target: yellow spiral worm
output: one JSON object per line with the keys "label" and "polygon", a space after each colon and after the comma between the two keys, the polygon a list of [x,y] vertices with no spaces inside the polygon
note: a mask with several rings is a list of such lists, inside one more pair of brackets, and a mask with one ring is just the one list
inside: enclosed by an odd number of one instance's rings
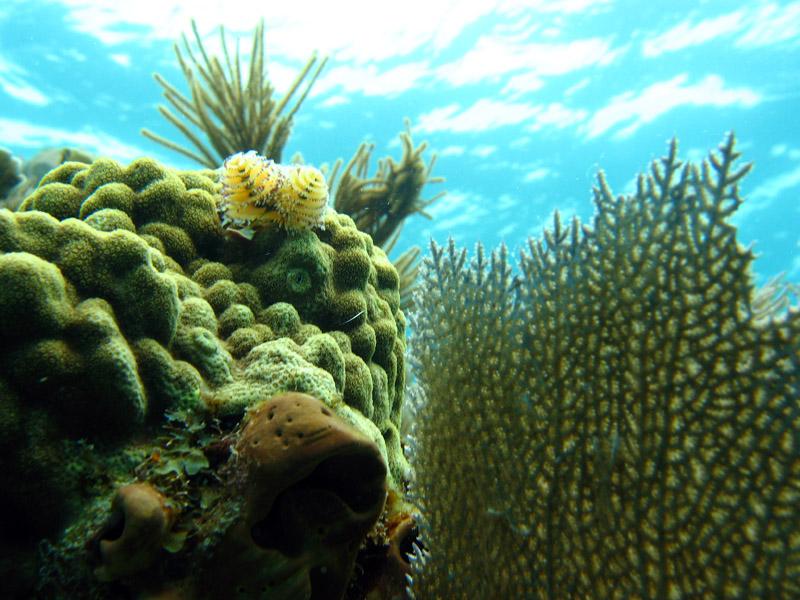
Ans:
{"label": "yellow spiral worm", "polygon": [[327,207],[328,193],[324,175],[314,167],[302,165],[280,165],[254,152],[236,153],[225,160],[220,171],[221,193],[220,211],[224,226],[250,238],[257,229],[270,225],[276,225],[291,229],[304,229],[320,226]]}
{"label": "yellow spiral worm", "polygon": [[310,166],[300,165],[284,168],[288,182],[279,195],[278,208],[286,220],[286,226],[293,228],[307,228],[312,227],[319,223],[326,209],[328,197],[328,191],[324,176],[318,169]]}

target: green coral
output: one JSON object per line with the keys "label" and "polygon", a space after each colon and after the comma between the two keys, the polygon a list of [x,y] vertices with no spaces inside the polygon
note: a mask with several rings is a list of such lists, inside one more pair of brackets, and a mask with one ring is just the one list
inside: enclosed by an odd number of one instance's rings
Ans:
{"label": "green coral", "polygon": [[741,203],[737,184],[750,167],[737,167],[733,136],[699,166],[681,164],[673,142],[668,156],[655,163],[630,197],[614,198],[602,175],[594,194],[597,212],[589,228],[575,221],[565,228],[558,222],[521,255],[516,276],[503,247],[488,257],[480,247],[469,264],[464,251],[433,246],[412,326],[419,384],[413,457],[415,498],[423,509],[422,542],[415,565],[413,589],[417,597],[614,598],[712,598],[797,597],[800,593],[800,492],[798,390],[800,386],[800,311],[763,311],[751,281],[752,252],[740,246],[729,220]]}
{"label": "green coral", "polygon": [[[330,212],[324,230],[293,233],[267,229],[251,241],[225,237],[216,212],[216,174],[208,171],[186,172],[172,170],[150,159],[139,159],[126,166],[104,158],[90,164],[67,162],[47,174],[36,191],[23,202],[19,212],[0,211],[0,341],[5,349],[0,362],[0,383],[12,390],[20,407],[44,402],[53,425],[71,436],[100,437],[122,442],[141,426],[158,423],[165,410],[185,408],[238,419],[248,405],[280,391],[296,390],[313,393],[333,406],[352,405],[380,418],[371,427],[390,437],[399,426],[399,413],[392,408],[402,401],[404,381],[403,356],[405,323],[399,304],[396,274],[381,250],[346,217]],[[400,455],[386,461],[399,466],[394,475],[400,482],[404,458]]]}

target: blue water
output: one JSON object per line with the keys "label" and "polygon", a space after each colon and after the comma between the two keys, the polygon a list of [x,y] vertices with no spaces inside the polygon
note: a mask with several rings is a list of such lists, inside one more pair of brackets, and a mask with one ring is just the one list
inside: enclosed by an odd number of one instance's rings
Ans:
{"label": "blue water", "polygon": [[299,114],[284,157],[300,150],[308,163],[319,164],[350,157],[362,140],[374,141],[377,156],[400,156],[397,134],[409,116],[416,141],[426,140],[440,154],[434,173],[448,180],[425,190],[428,197],[443,189],[449,194],[430,208],[433,220],[416,217],[408,221],[397,250],[452,235],[459,244],[472,246],[478,239],[491,247],[502,240],[515,249],[549,222],[554,209],[588,219],[593,211],[590,188],[600,167],[617,193],[631,191],[635,175],[666,150],[668,139],[679,136],[683,157],[699,159],[733,129],[745,158],[757,166],[741,187],[746,200],[736,220],[742,243],[755,245],[759,279],[783,272],[800,281],[800,118],[800,2],[698,0],[648,3],[637,0],[587,0],[511,2],[341,2],[324,4],[309,2],[263,3],[262,15],[243,3],[239,5],[169,1],[112,4],[98,0],[4,1],[0,7],[0,145],[26,158],[44,146],[72,145],[127,162],[145,154],[179,167],[194,166],[138,134],[142,126],[176,140],[181,138],[156,112],[161,90],[150,75],[155,71],[185,90],[171,46],[194,16],[211,47],[215,46],[215,26],[222,24],[246,46],[257,18],[264,16],[271,75],[281,90],[314,49],[332,58]]}

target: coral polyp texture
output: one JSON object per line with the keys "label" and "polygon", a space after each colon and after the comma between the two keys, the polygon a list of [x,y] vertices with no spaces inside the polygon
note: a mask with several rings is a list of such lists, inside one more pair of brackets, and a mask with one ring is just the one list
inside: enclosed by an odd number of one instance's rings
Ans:
{"label": "coral polyp texture", "polygon": [[[326,211],[316,228],[264,226],[250,239],[227,235],[217,215],[221,201],[219,171],[177,171],[145,158],[124,166],[106,158],[89,164],[68,162],[47,174],[17,212],[0,211],[0,394],[4,451],[0,463],[0,482],[7,491],[3,504],[3,545],[34,555],[42,538],[52,541],[51,559],[60,565],[67,548],[81,548],[80,532],[96,529],[117,488],[137,478],[167,497],[179,536],[164,535],[168,547],[183,536],[210,545],[217,534],[197,534],[199,506],[211,496],[192,487],[196,481],[213,489],[211,469],[227,464],[222,440],[250,408],[285,392],[309,393],[376,447],[386,467],[389,489],[401,489],[409,473],[398,436],[404,388],[405,319],[399,307],[398,274],[382,250],[346,216]],[[222,424],[202,445],[177,452],[174,440],[148,459],[138,440],[154,438],[175,411]],[[77,442],[96,445],[97,476],[89,483],[56,467]],[[3,576],[17,582],[34,573],[0,561]],[[38,581],[44,588],[60,578],[56,571]],[[66,524],[71,533],[59,542]],[[141,463],[134,474],[129,462]],[[180,433],[182,440],[200,436]],[[102,571],[110,578],[116,567]],[[66,571],[79,572],[71,562]]]}
{"label": "coral polyp texture", "polygon": [[701,165],[682,164],[675,145],[639,179],[634,195],[615,198],[601,175],[594,191],[596,213],[589,226],[556,222],[541,240],[532,240],[513,268],[503,247],[487,256],[480,247],[471,261],[453,245],[432,248],[411,325],[417,392],[412,465],[415,470],[413,492],[423,515],[421,542],[414,561],[413,592],[417,598],[787,598],[800,596],[800,412],[800,311],[777,304],[765,312],[763,298],[755,293],[751,274],[752,252],[738,244],[730,219],[742,202],[737,186],[750,167],[737,166],[733,135]]}
{"label": "coral polyp texture", "polygon": [[327,208],[328,190],[323,174],[315,167],[304,165],[281,165],[252,152],[238,153],[226,159],[220,173],[222,201],[219,207],[223,217],[223,226],[239,231],[250,238],[256,229],[277,225],[290,229],[301,229],[321,226]]}

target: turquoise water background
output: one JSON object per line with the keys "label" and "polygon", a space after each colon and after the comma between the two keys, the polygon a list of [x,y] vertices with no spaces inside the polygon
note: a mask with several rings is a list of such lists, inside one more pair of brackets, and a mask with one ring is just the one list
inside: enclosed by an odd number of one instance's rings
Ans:
{"label": "turquoise water background", "polygon": [[439,157],[434,173],[448,180],[426,189],[426,197],[446,189],[447,195],[431,207],[432,221],[417,216],[407,222],[397,250],[453,236],[460,245],[507,243],[514,250],[549,223],[554,209],[588,219],[593,211],[591,188],[601,167],[617,194],[632,191],[636,174],[665,152],[671,136],[680,138],[682,156],[698,160],[721,142],[727,131],[735,131],[745,160],[755,162],[755,169],[741,186],[746,200],[736,217],[742,243],[755,245],[759,280],[784,271],[792,281],[800,280],[800,2],[584,0],[509,2],[308,2],[264,3],[260,13],[248,3],[152,1],[129,3],[71,0],[58,2],[5,0],[0,7],[0,145],[28,158],[45,146],[72,145],[125,162],[145,154],[181,168],[194,165],[139,135],[143,127],[179,141],[179,134],[156,113],[162,91],[151,76],[154,71],[186,90],[171,46],[195,17],[209,49],[219,48],[216,26],[223,24],[246,52],[257,18],[265,17],[269,73],[279,90],[284,89],[314,50],[330,56],[329,63],[300,112],[284,156],[300,151],[314,165],[349,158],[364,139],[376,143],[376,157],[401,154],[397,136],[409,116],[415,141],[427,140]]}

